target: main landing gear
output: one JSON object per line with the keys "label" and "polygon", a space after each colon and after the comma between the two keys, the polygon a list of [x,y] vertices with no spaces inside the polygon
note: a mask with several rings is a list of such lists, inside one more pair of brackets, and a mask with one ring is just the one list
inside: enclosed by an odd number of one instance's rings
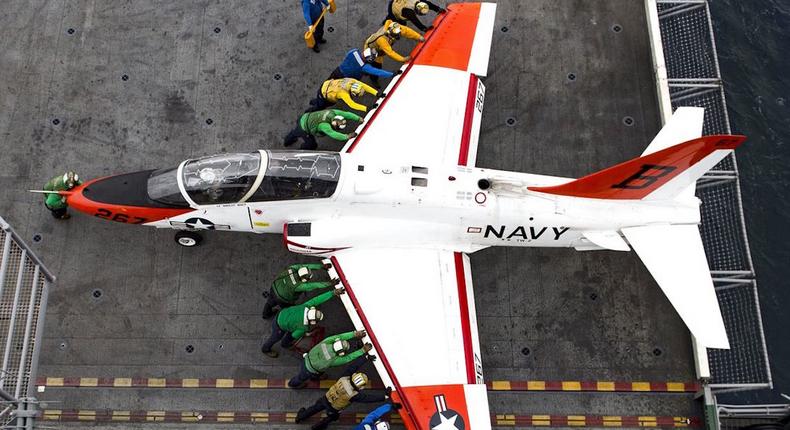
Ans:
{"label": "main landing gear", "polygon": [[175,235],[174,240],[180,245],[186,247],[194,247],[199,245],[202,241],[202,237],[199,233],[191,231],[178,231]]}

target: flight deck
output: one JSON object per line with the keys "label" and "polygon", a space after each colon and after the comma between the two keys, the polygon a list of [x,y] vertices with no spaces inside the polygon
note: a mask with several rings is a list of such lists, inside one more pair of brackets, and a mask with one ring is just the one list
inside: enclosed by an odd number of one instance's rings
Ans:
{"label": "flight deck", "polygon": [[[123,2],[87,1],[15,1],[7,5],[0,19],[0,133],[0,211],[58,278],[50,290],[38,373],[41,426],[61,428],[186,428],[203,421],[213,428],[245,428],[241,423],[261,423],[269,428],[295,428],[292,415],[324,393],[315,386],[293,391],[282,384],[298,372],[300,354],[286,350],[276,359],[259,352],[271,325],[260,316],[271,280],[288,264],[312,260],[286,251],[281,236],[209,231],[200,247],[186,249],[175,244],[172,231],[107,223],[76,213],[65,222],[52,219],[39,196],[27,192],[68,169],[85,178],[175,166],[184,159],[219,153],[282,148],[283,138],[348,49],[356,47],[379,26],[387,11],[381,1],[338,1],[338,11],[327,19],[326,43],[317,54],[304,47],[302,11],[295,2],[266,1]],[[530,426],[700,426],[703,410],[694,398],[697,387],[691,338],[681,320],[634,252],[533,248],[488,248],[470,255],[483,365],[495,427]],[[488,168],[576,178],[638,156],[661,128],[660,99],[657,95],[645,3],[633,0],[515,0],[498,2],[480,138],[476,166]],[[327,334],[350,330],[352,325],[339,302],[325,305]],[[402,121],[402,139],[418,139],[410,129],[420,122],[420,106],[414,106],[414,115]],[[381,260],[380,274],[407,269]],[[323,139],[319,149],[338,150],[342,145]],[[351,428],[354,416],[346,416],[337,428]],[[406,53],[412,42],[400,41],[395,50]],[[364,416],[370,406],[349,409]],[[399,67],[387,59],[385,69]]]}

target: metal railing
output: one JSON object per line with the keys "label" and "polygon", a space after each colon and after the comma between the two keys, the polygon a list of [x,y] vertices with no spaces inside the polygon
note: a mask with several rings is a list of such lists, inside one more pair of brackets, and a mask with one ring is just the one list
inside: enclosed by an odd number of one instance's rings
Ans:
{"label": "metal railing", "polygon": [[32,429],[36,413],[36,400],[32,395],[35,391],[35,381],[45,314],[49,289],[55,278],[21,239],[4,219],[0,216],[0,334],[6,337],[0,340],[2,363],[0,374],[0,395],[2,402],[0,409],[0,423],[3,428],[21,428]]}
{"label": "metal railing", "polygon": [[[714,393],[772,387],[772,382],[760,311],[756,280],[745,227],[736,159],[733,154],[723,160],[697,182],[697,196],[702,200],[700,229],[731,346],[729,350],[700,350],[695,347],[698,375]],[[703,135],[731,133],[730,124],[717,55],[708,0],[646,0],[649,30],[653,48],[653,58],[660,109],[664,121],[668,120],[674,108],[685,106],[705,107]]]}

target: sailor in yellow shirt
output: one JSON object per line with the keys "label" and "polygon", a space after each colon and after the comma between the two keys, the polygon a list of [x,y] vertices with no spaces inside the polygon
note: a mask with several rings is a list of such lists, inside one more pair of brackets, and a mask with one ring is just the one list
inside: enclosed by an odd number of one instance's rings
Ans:
{"label": "sailor in yellow shirt", "polygon": [[[391,20],[386,20],[382,27],[366,39],[362,50],[369,48],[376,49],[379,53],[383,53],[394,60],[402,63],[410,60],[409,56],[402,56],[392,48],[392,44],[403,36],[409,39],[420,41],[424,41],[424,37],[414,30]],[[383,63],[383,56],[378,56],[372,65],[380,68]]]}
{"label": "sailor in yellow shirt", "polygon": [[[307,111],[315,111],[324,109],[335,104],[340,100],[343,100],[347,106],[358,111],[367,112],[368,107],[354,101],[352,97],[360,97],[365,92],[377,97],[378,93],[375,89],[364,83],[352,78],[345,78],[341,79],[331,79],[324,82],[321,87],[315,99],[309,103],[313,106]],[[372,107],[377,107],[377,104]]]}

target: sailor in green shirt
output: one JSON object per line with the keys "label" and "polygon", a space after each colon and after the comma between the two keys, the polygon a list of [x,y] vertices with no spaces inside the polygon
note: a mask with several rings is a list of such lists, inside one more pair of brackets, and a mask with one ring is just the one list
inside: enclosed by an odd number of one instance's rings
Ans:
{"label": "sailor in green shirt", "polygon": [[289,380],[288,386],[292,388],[301,388],[310,379],[318,378],[327,370],[333,367],[341,366],[349,363],[364,355],[372,349],[372,345],[368,343],[364,343],[363,347],[352,352],[348,341],[352,339],[363,339],[366,335],[366,331],[352,331],[349,332],[327,337],[304,355],[304,360],[297,376]]}
{"label": "sailor in green shirt", "polygon": [[280,355],[271,348],[278,342],[282,340],[281,346],[285,348],[290,347],[319,322],[323,319],[323,313],[319,310],[316,307],[326,302],[334,296],[338,296],[344,292],[343,287],[332,291],[328,291],[311,299],[303,304],[282,309],[273,320],[272,325],[272,332],[269,338],[262,346],[261,351],[265,354],[273,358]]}
{"label": "sailor in green shirt", "polygon": [[263,319],[270,319],[275,313],[275,308],[283,308],[295,305],[299,300],[303,293],[336,285],[340,281],[320,281],[310,282],[314,275],[313,271],[318,270],[326,270],[332,267],[329,263],[325,264],[317,263],[309,263],[307,264],[298,264],[292,265],[278,275],[278,276],[272,283],[262,315]]}
{"label": "sailor in green shirt", "polygon": [[351,138],[356,137],[356,133],[352,132],[347,134],[342,132],[347,127],[347,120],[358,121],[362,121],[361,117],[353,113],[336,109],[328,109],[314,112],[306,112],[298,119],[296,127],[286,136],[284,146],[290,146],[300,138],[304,141],[299,149],[308,150],[315,150],[317,147],[316,136],[327,136],[333,139],[344,142]]}
{"label": "sailor in green shirt", "polygon": [[[65,174],[55,177],[45,184],[43,188],[44,191],[68,191],[82,183],[76,173],[72,172],[66,172]],[[56,193],[45,193],[45,205],[56,219],[64,220],[70,218],[70,216],[67,211],[68,206],[66,197]]]}

